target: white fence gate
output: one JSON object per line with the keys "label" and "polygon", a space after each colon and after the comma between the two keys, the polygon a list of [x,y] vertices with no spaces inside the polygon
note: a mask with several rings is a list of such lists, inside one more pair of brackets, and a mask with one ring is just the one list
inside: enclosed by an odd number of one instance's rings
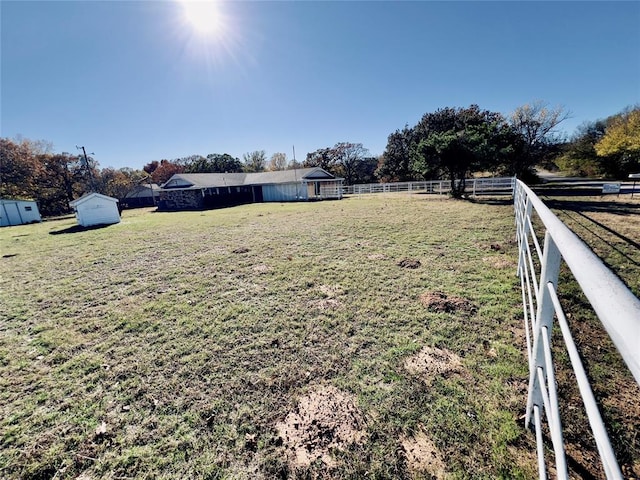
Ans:
{"label": "white fence gate", "polygon": [[[543,415],[546,418],[555,454],[557,478],[567,479],[568,474],[551,349],[551,333],[554,316],[558,321],[604,470],[607,479],[623,479],[622,474],[611,445],[586,374],[557,294],[558,281],[561,259],[566,263],[635,379],[640,385],[640,301],[629,290],[572,231],[561,222],[524,183],[517,181],[514,194],[514,202],[519,253],[518,268],[521,284],[530,375],[526,411],[526,426],[535,428],[540,479],[547,479],[542,432]],[[540,246],[532,219],[534,212],[544,227],[544,246]]]}

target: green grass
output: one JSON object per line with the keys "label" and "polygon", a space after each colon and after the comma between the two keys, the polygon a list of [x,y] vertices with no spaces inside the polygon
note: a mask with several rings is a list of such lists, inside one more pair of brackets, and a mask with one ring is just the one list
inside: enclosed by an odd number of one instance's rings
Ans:
{"label": "green grass", "polygon": [[[402,195],[382,195],[331,202],[295,204],[258,204],[205,212],[157,213],[146,210],[125,212],[121,224],[99,229],[53,235],[76,224],[71,219],[0,229],[0,412],[0,478],[14,478],[290,478],[429,478],[429,474],[408,467],[400,439],[424,430],[443,457],[449,478],[533,478],[535,474],[534,438],[518,421],[526,405],[526,369],[512,207]],[[332,452],[337,464],[331,467],[318,462],[300,469],[289,464],[275,426],[296,408],[297,399],[321,385],[331,385],[354,395],[366,419],[367,441]],[[426,380],[404,370],[404,360],[427,346],[445,348],[460,356],[465,373]],[[469,299],[477,308],[476,312],[432,313],[419,302],[419,295],[434,289]],[[395,265],[402,258],[420,259],[421,267],[412,271]],[[94,433],[102,421],[107,425],[106,435]]]}

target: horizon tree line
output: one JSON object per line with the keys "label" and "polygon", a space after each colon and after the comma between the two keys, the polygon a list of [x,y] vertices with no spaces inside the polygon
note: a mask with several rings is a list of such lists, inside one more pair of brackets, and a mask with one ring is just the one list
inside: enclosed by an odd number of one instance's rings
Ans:
{"label": "horizon tree line", "polygon": [[551,169],[560,169],[572,175],[624,178],[630,173],[640,173],[640,105],[631,106],[605,119],[582,124],[568,140],[559,133],[558,126],[571,115],[561,107],[552,108],[540,100],[517,108],[509,116],[481,109],[477,105],[461,108],[446,107],[424,114],[416,125],[396,130],[389,135],[384,154],[373,158],[362,143],[343,142],[308,153],[303,162],[287,158],[286,153],[276,152],[268,158],[265,149],[245,153],[241,160],[228,154],[190,155],[182,158],[155,160],[144,165],[142,169],[125,168],[99,168],[98,162],[90,155],[86,164],[80,155],[65,152],[54,153],[50,141],[0,138],[0,198],[29,198],[38,201],[43,215],[50,216],[68,213],[70,201],[92,190],[121,199],[136,185],[148,183],[164,184],[175,173],[228,173],[273,171],[298,168],[320,167],[345,180],[345,184],[441,179],[450,179],[454,186],[452,194],[458,197],[464,195],[465,179],[480,172],[487,172],[497,175],[515,175],[526,181],[536,181],[534,167],[541,166]]}

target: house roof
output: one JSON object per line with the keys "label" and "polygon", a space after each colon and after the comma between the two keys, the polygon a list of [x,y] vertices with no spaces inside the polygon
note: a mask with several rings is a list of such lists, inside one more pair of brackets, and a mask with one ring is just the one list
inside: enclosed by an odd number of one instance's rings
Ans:
{"label": "house roof", "polygon": [[151,197],[153,192],[159,192],[161,189],[159,185],[153,183],[151,189],[148,184],[142,184],[134,186],[125,196],[124,198],[132,198],[147,197]]}
{"label": "house roof", "polygon": [[253,173],[217,173],[175,174],[163,185],[163,189],[175,188],[192,189],[233,186],[244,186],[257,185],[280,184],[301,182],[305,180],[336,180],[336,177],[319,167],[301,169],[263,172]]}
{"label": "house roof", "polygon": [[104,195],[94,192],[88,193],[77,199],[68,203],[72,207],[76,207],[81,204],[89,200],[94,198],[98,198],[110,201],[117,203],[119,200],[115,198]]}

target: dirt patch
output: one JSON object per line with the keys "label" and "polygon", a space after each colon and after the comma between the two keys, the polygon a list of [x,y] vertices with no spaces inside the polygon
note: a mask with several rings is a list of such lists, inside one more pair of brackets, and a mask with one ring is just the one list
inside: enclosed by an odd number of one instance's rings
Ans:
{"label": "dirt patch", "polygon": [[314,308],[323,311],[327,311],[336,310],[342,306],[342,304],[339,300],[332,298],[326,298],[318,300],[311,301],[307,304],[310,308]]}
{"label": "dirt patch", "polygon": [[416,269],[420,267],[421,266],[421,262],[419,260],[415,259],[404,258],[397,262],[397,265],[401,267],[401,268]]}
{"label": "dirt patch", "polygon": [[330,454],[333,449],[343,450],[349,444],[362,443],[366,436],[366,426],[364,417],[356,405],[356,397],[327,385],[301,398],[295,411],[288,414],[282,423],[277,423],[276,428],[286,449],[289,462],[293,467],[305,467],[319,459],[329,466],[335,465],[335,461]]}
{"label": "dirt patch", "polygon": [[470,301],[461,297],[450,295],[440,291],[435,291],[431,292],[425,292],[420,297],[420,302],[431,311],[437,312],[452,313],[460,311],[466,313],[474,313],[477,311],[477,307]]}
{"label": "dirt patch", "polygon": [[247,253],[250,251],[249,248],[244,247],[240,247],[233,250],[232,249],[232,253],[236,254],[240,254]]}
{"label": "dirt patch", "polygon": [[504,256],[494,256],[490,257],[485,257],[481,260],[489,265],[494,268],[499,269],[505,269],[510,268],[515,269],[517,265],[515,262]]}
{"label": "dirt patch", "polygon": [[445,478],[445,465],[440,452],[434,444],[423,431],[419,431],[414,437],[405,437],[401,439],[402,446],[404,450],[408,469],[413,472],[418,473],[427,473],[431,478],[440,479]]}
{"label": "dirt patch", "polygon": [[267,273],[267,272],[271,271],[271,268],[268,266],[264,264],[261,264],[253,266],[252,270],[256,273],[261,274]]}
{"label": "dirt patch", "polygon": [[426,346],[416,354],[406,359],[404,365],[405,369],[410,373],[424,377],[428,383],[436,376],[441,376],[448,377],[456,373],[460,374],[466,373],[459,356],[449,350]]}
{"label": "dirt patch", "polygon": [[321,285],[317,287],[318,291],[324,296],[328,298],[332,298],[343,293],[342,289],[338,286],[332,285]]}

